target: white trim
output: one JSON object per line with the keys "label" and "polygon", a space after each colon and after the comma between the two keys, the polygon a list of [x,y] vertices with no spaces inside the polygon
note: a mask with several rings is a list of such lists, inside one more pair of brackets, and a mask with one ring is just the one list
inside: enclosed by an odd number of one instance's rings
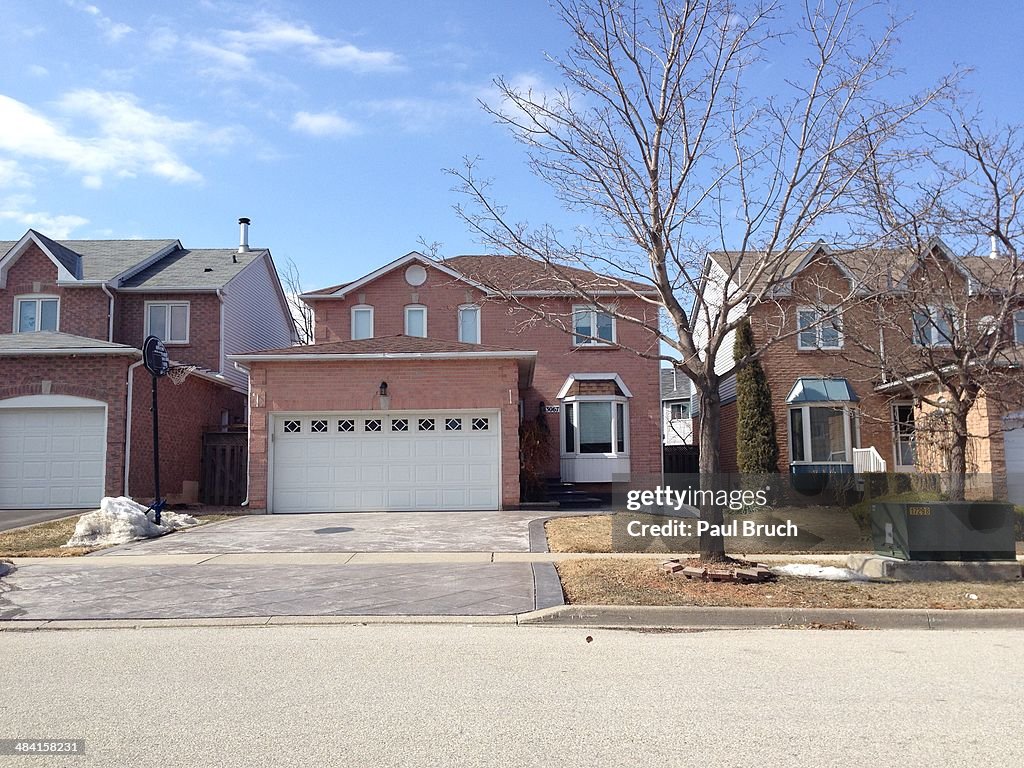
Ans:
{"label": "white trim", "polygon": [[[404,332],[406,336],[422,338],[428,338],[428,309],[426,305],[420,304],[410,304],[404,306]],[[415,311],[422,310],[423,316],[423,334],[421,335],[410,333],[409,326],[409,318],[410,310]]]}
{"label": "white trim", "polygon": [[[463,343],[482,344],[481,320],[482,310],[479,304],[469,303],[460,305],[457,310],[457,320],[459,341]],[[476,341],[468,341],[462,338],[462,313],[471,309],[476,312]]]}
{"label": "white trim", "polygon": [[[352,307],[350,311],[350,333],[349,335],[351,340],[361,340],[374,337],[374,309],[373,305],[367,304],[357,304]],[[369,336],[361,336],[357,338],[355,335],[355,317],[357,311],[369,311],[370,315],[370,329]]]}
{"label": "white trim", "polygon": [[[15,334],[43,332],[60,332],[61,297],[55,294],[33,293],[15,295],[13,301],[13,314],[12,329]],[[57,311],[56,328],[44,331],[38,327],[33,331],[24,331],[20,330],[20,302],[34,301],[37,306],[36,315],[37,327],[41,318],[41,302],[46,300],[57,300]]]}
{"label": "white trim", "polygon": [[75,275],[71,274],[67,269],[43,243],[31,229],[0,259],[0,289],[6,288],[7,274],[9,270],[17,260],[30,242],[35,243],[57,268],[57,283],[66,282],[76,282],[80,279]]}
{"label": "white trim", "polygon": [[428,258],[415,251],[411,252],[340,288],[331,293],[313,293],[301,294],[299,298],[332,299],[343,299],[353,292],[384,275],[411,262],[416,261],[427,267],[436,269],[489,295],[494,294],[489,289],[442,263]]}
{"label": "white trim", "polygon": [[586,373],[573,373],[569,375],[556,395],[556,399],[564,399],[575,382],[582,381],[611,380],[615,382],[618,387],[625,397],[630,398],[633,396],[631,392],[617,373],[597,373],[590,372]]}
{"label": "white trim", "polygon": [[114,310],[114,294],[110,291],[108,283],[103,282],[99,284],[101,289],[108,297],[108,342],[113,342]]}
{"label": "white trim", "polygon": [[219,317],[219,347],[218,372],[223,373],[226,368],[225,349],[225,295],[223,289],[218,289],[216,295],[219,301],[218,307]]}
{"label": "white trim", "polygon": [[116,289],[120,292],[125,293],[152,293],[163,294],[192,293],[215,293],[221,289],[221,287],[212,286],[197,286],[193,287],[189,286],[159,286],[149,287],[143,286],[141,287],[124,287]]}
{"label": "white trim", "polygon": [[123,345],[115,347],[89,347],[55,348],[2,349],[0,349],[0,356],[8,357],[31,356],[39,355],[48,356],[83,355],[116,355],[140,357],[142,353],[137,349]]}
{"label": "white trim", "polygon": [[[834,401],[834,405],[824,402],[812,402],[787,405],[787,419],[786,423],[788,455],[790,466],[821,465],[829,465],[836,466],[853,465],[853,454],[856,404],[852,401]],[[844,433],[844,450],[847,458],[841,461],[831,460],[813,460],[813,454],[810,415],[811,408],[817,408],[836,411],[842,410]],[[795,410],[801,410],[801,422],[803,437],[804,460],[794,460],[791,412]]]}
{"label": "white trim", "polygon": [[[572,344],[574,348],[603,347],[613,346],[617,344],[617,319],[612,312],[595,305],[580,304],[572,306]],[[576,316],[585,312],[591,314],[591,337],[581,341],[577,341],[576,324]],[[608,341],[597,338],[597,319],[600,314],[607,315],[611,320],[612,339]]]}
{"label": "white trim", "polygon": [[[844,347],[843,314],[839,307],[818,307],[810,305],[801,305],[796,308],[797,340],[797,348],[801,351],[833,351],[840,350]],[[833,328],[838,334],[838,345],[825,345],[823,342],[824,322],[833,320]],[[800,328],[800,317],[801,313],[815,313],[817,318],[808,328]],[[815,334],[815,344],[809,347],[803,343],[802,334],[813,330]],[[838,328],[834,323],[837,319]]]}
{"label": "white trim", "polygon": [[0,408],[22,409],[29,408],[61,408],[104,407],[108,405],[105,401],[66,395],[26,395],[0,400]]}
{"label": "white trim", "polygon": [[171,315],[170,308],[176,306],[186,306],[186,324],[184,340],[178,339],[173,340],[161,337],[166,346],[184,346],[190,344],[191,301],[185,300],[160,300],[158,301],[144,301],[144,321],[143,336],[155,335],[150,327],[150,307],[155,306],[162,306],[166,307],[165,316],[165,327],[166,335],[170,336],[171,322]]}
{"label": "white trim", "polygon": [[[560,458],[593,457],[616,458],[629,458],[631,454],[630,417],[629,401],[627,397],[615,395],[588,395],[584,396],[570,396],[561,401],[559,414]],[[581,429],[579,419],[581,403],[609,403],[611,407],[611,451],[599,453],[583,453],[579,451]],[[566,405],[574,405],[573,413],[574,439],[574,451],[567,451],[564,430]],[[623,404],[623,451],[619,452],[617,448],[619,435],[617,413],[618,404]]]}

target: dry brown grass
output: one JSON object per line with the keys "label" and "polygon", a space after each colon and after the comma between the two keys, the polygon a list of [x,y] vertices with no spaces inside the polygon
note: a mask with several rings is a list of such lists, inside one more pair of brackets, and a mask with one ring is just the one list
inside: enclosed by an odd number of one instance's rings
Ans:
{"label": "dry brown grass", "polygon": [[[957,582],[874,583],[830,582],[783,577],[774,582],[757,584],[709,583],[689,580],[682,576],[662,573],[659,560],[609,559],[564,560],[556,565],[567,601],[572,604],[613,605],[651,605],[813,608],[920,608],[945,609],[1024,608],[1024,582],[995,582],[979,583]],[[977,594],[977,600],[969,599],[969,594]]]}
{"label": "dry brown grass", "polygon": [[595,515],[591,516],[553,518],[545,523],[545,531],[550,552],[590,553],[611,551],[612,519],[610,515]]}
{"label": "dry brown grass", "polygon": [[[46,522],[13,531],[0,532],[0,557],[68,557],[84,555],[98,548],[72,548],[66,549],[61,547],[71,538],[80,515],[76,515],[68,518]],[[196,516],[202,525],[234,518],[229,515],[211,514]]]}

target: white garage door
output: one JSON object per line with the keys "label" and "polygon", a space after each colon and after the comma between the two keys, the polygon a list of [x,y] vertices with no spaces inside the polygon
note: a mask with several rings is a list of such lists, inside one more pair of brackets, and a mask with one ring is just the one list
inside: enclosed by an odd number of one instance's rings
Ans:
{"label": "white garage door", "polygon": [[271,512],[379,511],[497,509],[500,502],[500,433],[498,412],[461,412],[436,411],[419,413],[273,414]]}
{"label": "white garage door", "polygon": [[54,396],[29,396],[0,401],[0,508],[97,508],[104,491],[106,452],[106,408],[101,405],[81,406],[82,402],[93,402],[78,398]]}
{"label": "white garage door", "polygon": [[1024,414],[1006,419],[1004,426],[1005,456],[1007,475],[1009,501],[1024,506]]}

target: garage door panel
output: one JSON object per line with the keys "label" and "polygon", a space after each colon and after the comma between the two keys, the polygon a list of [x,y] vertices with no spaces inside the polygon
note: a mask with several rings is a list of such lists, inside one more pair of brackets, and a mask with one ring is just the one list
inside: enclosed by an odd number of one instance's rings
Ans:
{"label": "garage door panel", "polygon": [[97,507],[103,494],[106,463],[106,409],[100,406],[64,407],[41,403],[39,407],[0,408],[0,507],[19,508]]}
{"label": "garage door panel", "polygon": [[1005,458],[1007,480],[1008,500],[1018,505],[1024,505],[1024,419],[1018,418],[1006,419],[1004,436]]}
{"label": "garage door panel", "polygon": [[[499,505],[500,452],[497,414],[486,415],[481,422],[479,414],[433,412],[393,416],[354,414],[274,415],[273,495],[272,506],[274,512],[495,508]],[[312,426],[325,421],[328,429],[319,432]],[[293,431],[287,432],[282,425],[291,422]]]}

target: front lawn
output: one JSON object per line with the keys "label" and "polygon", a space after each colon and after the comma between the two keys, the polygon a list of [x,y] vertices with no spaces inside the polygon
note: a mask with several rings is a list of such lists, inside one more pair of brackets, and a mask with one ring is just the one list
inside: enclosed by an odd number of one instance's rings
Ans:
{"label": "front lawn", "polygon": [[[43,523],[12,531],[0,532],[0,558],[23,557],[67,557],[84,555],[98,548],[75,548],[65,549],[61,546],[69,541],[81,515]],[[210,514],[212,515],[196,515],[201,525],[219,521],[231,519],[230,515]]]}
{"label": "front lawn", "polygon": [[661,571],[659,560],[609,559],[568,560],[556,564],[567,603],[590,605],[701,606],[800,608],[914,608],[939,609],[1024,608],[1024,582],[904,582],[894,583],[872,582],[832,582],[784,577],[772,582],[745,584],[691,580],[679,574],[669,575]]}

